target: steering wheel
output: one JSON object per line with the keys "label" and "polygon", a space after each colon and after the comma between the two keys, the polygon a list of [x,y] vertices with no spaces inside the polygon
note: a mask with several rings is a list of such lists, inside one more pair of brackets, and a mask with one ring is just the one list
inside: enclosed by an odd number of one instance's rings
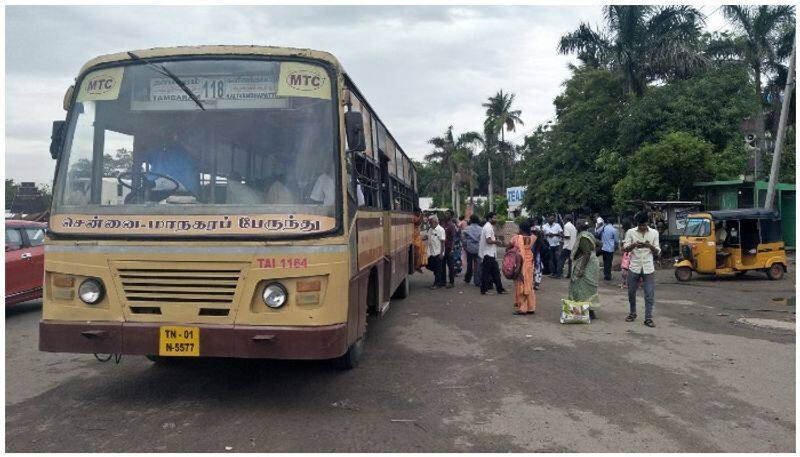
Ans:
{"label": "steering wheel", "polygon": [[[131,190],[131,191],[125,198],[125,203],[129,203],[134,197],[138,197],[140,193],[144,190],[148,182],[147,177],[150,176],[157,178],[163,178],[175,186],[170,189],[164,189],[156,191],[159,195],[163,194],[164,196],[158,200],[165,198],[180,188],[180,183],[173,178],[167,175],[150,171],[143,172],[137,171],[122,172],[117,176],[117,180],[120,185]],[[133,186],[134,176],[139,176],[143,179],[140,180],[140,186],[136,187]],[[122,178],[130,178],[131,184],[126,183]]]}

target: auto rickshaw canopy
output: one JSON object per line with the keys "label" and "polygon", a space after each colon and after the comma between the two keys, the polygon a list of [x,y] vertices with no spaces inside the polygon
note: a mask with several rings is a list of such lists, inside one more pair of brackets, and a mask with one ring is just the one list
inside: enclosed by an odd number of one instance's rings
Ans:
{"label": "auto rickshaw canopy", "polygon": [[757,209],[735,209],[733,210],[724,210],[710,211],[708,212],[715,221],[737,220],[748,219],[758,219],[762,220],[779,221],[781,216],[777,210]]}

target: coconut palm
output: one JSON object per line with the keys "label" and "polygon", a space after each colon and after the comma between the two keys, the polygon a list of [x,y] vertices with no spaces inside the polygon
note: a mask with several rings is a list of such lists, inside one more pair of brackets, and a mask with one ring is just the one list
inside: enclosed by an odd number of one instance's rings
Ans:
{"label": "coconut palm", "polygon": [[[457,193],[460,184],[466,184],[468,188],[469,199],[469,203],[473,205],[474,190],[477,185],[477,181],[478,175],[476,171],[476,156],[474,152],[475,148],[484,144],[484,139],[478,132],[466,132],[461,134],[456,142],[455,155],[456,171]],[[456,212],[460,214],[460,204],[461,200],[460,195],[457,195],[457,203]]]}
{"label": "coconut palm", "polygon": [[[482,104],[486,111],[486,119],[484,123],[486,137],[485,142],[489,154],[487,158],[488,168],[488,187],[489,209],[493,210],[493,196],[492,155],[495,150],[499,150],[499,145],[505,143],[505,130],[514,131],[517,124],[524,125],[520,118],[521,114],[521,110],[515,110],[511,108],[516,94],[510,93],[504,93],[501,89],[496,95],[489,97],[487,102]],[[500,137],[500,143],[497,142],[498,133]]]}
{"label": "coconut palm", "polygon": [[[785,81],[787,70],[783,63],[790,55],[795,34],[794,20],[795,12],[793,5],[774,5],[748,6],[735,5],[722,7],[726,19],[733,25],[735,33],[712,37],[708,45],[707,51],[709,55],[723,61],[734,61],[747,65],[754,81],[755,95],[765,108],[767,101],[765,95],[765,87],[770,86],[777,87],[779,91]],[[764,113],[762,108],[756,115],[756,133],[762,146],[765,132]]]}
{"label": "coconut palm", "polygon": [[438,160],[449,172],[450,182],[451,209],[455,207],[455,173],[456,173],[454,160],[455,144],[452,125],[447,128],[442,136],[432,138],[428,140],[428,143],[434,146],[434,151],[426,155],[424,159],[430,162]]}
{"label": "coconut palm", "polygon": [[626,83],[629,91],[638,96],[642,95],[648,82],[676,75],[687,74],[705,61],[701,51],[701,30],[705,17],[696,9],[690,6],[610,5],[603,8],[605,28],[596,30],[583,22],[575,31],[563,35],[557,48],[560,54],[575,53],[584,65],[612,70],[620,74]]}

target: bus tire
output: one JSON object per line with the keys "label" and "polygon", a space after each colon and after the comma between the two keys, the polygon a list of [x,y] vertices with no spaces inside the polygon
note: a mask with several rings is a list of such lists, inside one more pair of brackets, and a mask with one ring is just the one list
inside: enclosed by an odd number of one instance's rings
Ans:
{"label": "bus tire", "polygon": [[392,298],[403,299],[407,298],[409,296],[410,292],[409,276],[405,274],[405,277],[394,293]]}
{"label": "bus tire", "polygon": [[350,346],[345,354],[333,360],[333,363],[336,368],[344,370],[349,370],[357,367],[358,365],[364,350],[364,338],[360,338]]}
{"label": "bus tire", "polygon": [[766,272],[767,276],[770,280],[779,280],[783,278],[785,270],[782,264],[778,263],[774,263]]}
{"label": "bus tire", "polygon": [[690,280],[692,275],[692,270],[687,267],[677,267],[674,272],[675,276],[678,281],[685,282]]}

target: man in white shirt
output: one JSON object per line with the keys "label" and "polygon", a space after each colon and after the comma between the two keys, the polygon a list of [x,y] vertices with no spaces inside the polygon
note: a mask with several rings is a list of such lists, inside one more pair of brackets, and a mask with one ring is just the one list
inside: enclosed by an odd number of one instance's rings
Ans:
{"label": "man in white shirt", "polygon": [[631,256],[628,277],[628,293],[630,312],[625,321],[631,322],[636,319],[636,294],[640,278],[643,283],[645,302],[645,313],[644,326],[655,327],[652,317],[652,312],[654,305],[654,288],[655,274],[654,257],[658,256],[661,252],[658,232],[647,225],[648,218],[646,212],[641,211],[634,216],[638,227],[627,230],[623,244],[624,252],[631,252]]}
{"label": "man in white shirt", "polygon": [[560,258],[561,254],[561,248],[564,232],[561,225],[555,222],[555,215],[551,214],[548,218],[548,223],[544,224],[542,229],[550,252],[551,269],[551,278],[560,278],[562,275]]}
{"label": "man in white shirt", "polygon": [[568,214],[565,218],[565,222],[563,230],[563,246],[561,256],[561,263],[562,267],[568,265],[566,272],[566,278],[570,278],[572,269],[572,255],[571,255],[577,239],[577,230],[575,226],[572,222],[572,216]]}
{"label": "man in white shirt", "polygon": [[429,217],[429,229],[421,235],[422,240],[426,240],[426,248],[428,255],[428,267],[434,274],[434,283],[430,289],[437,289],[445,286],[444,263],[443,259],[444,253],[444,246],[446,235],[444,228],[439,224],[438,217],[434,214]]}
{"label": "man in white shirt", "polygon": [[503,245],[500,241],[496,240],[493,226],[496,222],[496,215],[493,211],[487,214],[487,222],[483,227],[479,244],[479,257],[482,259],[481,276],[482,281],[480,294],[485,295],[493,282],[498,294],[503,294],[507,293],[502,285],[499,268],[496,258],[497,254],[497,245]]}

